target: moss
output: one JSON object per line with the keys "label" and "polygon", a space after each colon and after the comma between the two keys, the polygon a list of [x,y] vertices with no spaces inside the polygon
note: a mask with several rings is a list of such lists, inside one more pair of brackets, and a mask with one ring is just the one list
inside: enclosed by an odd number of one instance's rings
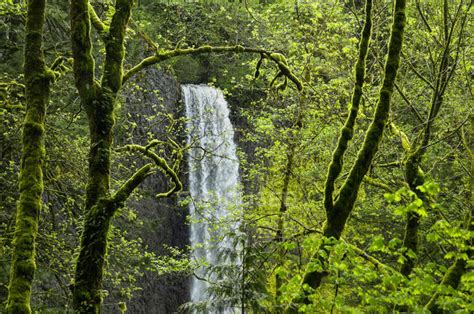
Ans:
{"label": "moss", "polygon": [[[474,207],[474,138],[474,114],[470,114],[470,144],[469,146],[465,140],[465,144],[470,161],[470,188],[468,197],[469,197],[471,206],[469,215],[466,222],[466,232],[474,232],[474,223],[473,219]],[[446,272],[441,282],[441,285],[448,286],[457,289],[461,281],[461,277],[469,270],[467,261],[462,258],[458,258]],[[440,294],[437,291],[431,298],[424,308],[432,313],[442,313],[436,302]],[[472,240],[468,239],[466,244],[467,256],[469,260],[473,260],[474,250],[472,244]]]}
{"label": "moss", "polygon": [[148,146],[132,145],[128,145],[123,148],[130,151],[138,151],[142,153],[146,156],[153,160],[158,169],[170,178],[172,182],[172,187],[166,192],[160,193],[155,196],[158,198],[167,197],[182,190],[183,188],[183,184],[179,178],[175,168],[181,161],[182,157],[182,153],[177,153],[177,159],[175,162],[173,167],[169,166],[166,160],[160,157],[155,153],[150,150],[154,143],[155,142],[151,142]]}
{"label": "moss", "polygon": [[[394,20],[393,20],[387,60],[385,66],[385,72],[382,86],[379,94],[379,98],[373,120],[369,127],[361,149],[358,154],[355,162],[342,186],[338,197],[331,210],[327,212],[327,223],[324,229],[324,235],[327,239],[332,237],[339,239],[344,229],[347,219],[353,208],[355,203],[360,185],[366,174],[378,149],[379,144],[383,136],[384,129],[388,120],[390,109],[390,102],[399,65],[401,52],[403,35],[405,26],[405,14],[406,0],[396,0],[394,10]],[[313,278],[319,279],[324,276],[324,272],[307,272],[303,281],[303,284],[311,282],[313,288],[317,288],[321,281]]]}
{"label": "moss", "polygon": [[[113,211],[119,207],[123,205],[123,204],[138,185],[146,178],[153,173],[152,168],[152,164],[147,164],[141,168],[130,177],[120,188],[113,196],[111,199],[112,205],[109,209]],[[113,216],[113,212],[111,213]]]}
{"label": "moss", "polygon": [[43,179],[42,167],[44,162],[45,151],[44,144],[44,128],[46,108],[49,100],[50,81],[42,52],[42,35],[45,16],[45,1],[35,0],[28,2],[27,24],[26,31],[24,75],[26,83],[26,113],[23,125],[22,146],[23,144],[20,171],[20,181],[19,186],[20,196],[17,207],[16,216],[16,223],[13,241],[13,251],[9,287],[9,292],[6,309],[7,313],[31,313],[30,300],[33,279],[36,268],[35,259],[35,245],[38,228],[38,218],[42,207]]}
{"label": "moss", "polygon": [[[262,49],[253,49],[240,46],[222,47],[203,46],[198,48],[176,49],[164,52],[157,51],[155,56],[146,58],[124,75],[123,70],[125,32],[133,2],[128,0],[115,0],[115,11],[107,34],[103,34],[106,50],[106,55],[103,74],[100,86],[95,82],[94,63],[91,52],[90,19],[100,28],[99,20],[95,20],[94,12],[89,12],[88,0],[71,1],[71,24],[75,82],[88,116],[91,142],[89,157],[89,180],[87,186],[86,215],[75,275],[75,282],[73,290],[73,308],[80,313],[97,313],[101,302],[99,293],[102,283],[104,261],[107,245],[107,235],[110,225],[110,220],[117,207],[123,203],[133,190],[150,172],[150,165],[142,168],[124,184],[114,196],[110,197],[110,159],[112,143],[112,132],[115,121],[114,114],[117,93],[125,81],[143,68],[173,57],[203,53],[232,51],[237,52],[263,53]],[[171,168],[165,160],[146,148],[131,145],[130,149],[141,151],[155,162],[156,167],[164,172],[172,180],[172,186],[168,192],[157,194],[157,197],[166,197],[181,190],[183,186],[174,170],[182,157],[182,152],[177,153],[178,159]],[[281,71],[301,89],[302,85],[285,64],[281,61],[277,63]]]}
{"label": "moss", "polygon": [[95,89],[92,87],[96,85],[95,80],[95,63],[92,54],[92,41],[90,35],[91,28],[88,9],[88,1],[86,0],[71,1],[70,11],[71,31],[72,54],[74,62],[73,67],[75,83],[85,107],[88,107],[95,96]]}
{"label": "moss", "polygon": [[[290,79],[296,86],[299,91],[303,91],[303,85],[301,81],[294,75],[288,66],[287,60],[286,60],[285,56],[279,53],[264,53],[264,56],[269,59],[273,61],[278,65],[279,71],[276,76],[273,80],[271,84],[272,86],[275,81],[278,77],[285,76],[285,80]],[[283,85],[282,85],[277,89],[282,89]]]}
{"label": "moss", "polygon": [[327,178],[325,183],[324,200],[324,205],[327,213],[331,212],[333,208],[334,189],[335,181],[338,178],[343,167],[343,158],[349,142],[350,142],[353,136],[355,123],[358,113],[363,92],[362,90],[365,77],[365,73],[366,61],[370,39],[372,26],[372,0],[367,0],[365,10],[366,17],[361,39],[359,46],[359,54],[355,69],[355,84],[353,92],[350,111],[343,127],[335,149],[332,156],[332,160],[329,166]]}
{"label": "moss", "polygon": [[123,69],[123,62],[125,54],[125,36],[126,28],[131,12],[133,1],[125,0],[117,0],[115,3],[115,13],[112,18],[109,31],[106,37],[105,43],[106,53],[106,57],[102,82],[102,87],[109,89],[114,93],[118,92],[122,85]]}
{"label": "moss", "polygon": [[293,73],[288,66],[286,58],[282,54],[269,52],[263,49],[243,47],[239,45],[235,46],[213,46],[206,45],[196,48],[188,48],[184,49],[178,48],[166,51],[159,51],[155,55],[144,59],[125,73],[123,79],[124,83],[134,75],[144,68],[175,57],[189,55],[195,55],[205,53],[233,52],[238,53],[258,53],[262,57],[276,63],[279,69],[279,71],[295,84],[298,90],[303,90],[303,84]]}
{"label": "moss", "polygon": [[[354,205],[360,185],[371,164],[383,135],[384,129],[387,123],[390,110],[390,101],[399,64],[405,23],[405,12],[406,0],[397,0],[395,3],[395,9],[389,46],[389,51],[385,68],[385,73],[382,87],[380,91],[379,99],[374,116],[373,120],[368,129],[363,145],[351,170],[347,179],[344,183],[338,198],[334,205],[334,210],[335,218],[339,222],[332,225],[338,225],[342,224],[342,228],[338,226],[334,228],[342,230],[346,220]],[[337,239],[340,235],[340,231],[334,233]]]}
{"label": "moss", "polygon": [[[411,272],[415,264],[415,259],[412,254],[405,254],[411,251],[416,253],[418,250],[418,231],[421,217],[416,212],[408,212],[405,227],[403,245],[405,252],[404,256],[406,260],[404,264],[401,266],[400,271],[403,275],[408,276]],[[423,150],[421,146],[416,146],[413,151],[409,151],[405,166],[405,179],[411,191],[413,191],[417,196],[419,198],[425,202],[427,201],[425,195],[416,187],[424,185],[424,176],[420,169],[421,160],[423,154]]]}
{"label": "moss", "polygon": [[85,227],[82,235],[79,255],[76,267],[75,278],[75,282],[73,288],[73,305],[76,312],[81,313],[100,313],[100,305],[102,301],[100,291],[102,282],[108,238],[107,236],[109,229],[112,216],[108,208],[111,204],[108,200],[102,199],[88,211],[84,224]]}
{"label": "moss", "polygon": [[[431,129],[443,103],[444,94],[448,85],[452,72],[450,72],[453,65],[449,59],[449,52],[451,48],[451,39],[448,35],[445,40],[442,57],[437,73],[436,82],[433,91],[429,114],[424,124],[424,127],[420,135],[421,140],[408,151],[407,158],[405,165],[405,179],[411,190],[424,202],[428,201],[425,196],[418,188],[426,182],[421,167],[423,158],[427,150],[431,135]],[[420,218],[418,214],[410,212],[407,216],[403,246],[409,251],[417,252],[418,235],[418,231],[420,223]],[[401,273],[407,276],[411,273],[415,263],[411,256],[406,255],[407,262],[401,268]],[[448,27],[446,19],[444,27]]]}
{"label": "moss", "polygon": [[[82,234],[79,255],[76,266],[73,289],[73,306],[75,311],[79,313],[99,313],[101,301],[100,293],[104,269],[104,261],[107,249],[107,237],[110,227],[110,222],[117,208],[122,205],[134,189],[150,174],[151,165],[146,165],[139,170],[112,196],[110,195],[111,149],[113,142],[113,129],[115,122],[114,110],[116,106],[117,92],[121,89],[123,78],[123,62],[125,54],[124,44],[126,26],[128,22],[133,1],[123,0],[116,0],[115,5],[115,13],[113,17],[107,34],[103,36],[106,48],[106,55],[101,85],[96,84],[93,78],[94,62],[90,53],[90,17],[95,18],[93,13],[89,15],[87,1],[75,1],[71,4],[73,53],[75,62],[74,74],[76,79],[76,85],[80,93],[81,99],[86,108],[89,124],[90,135],[89,170],[85,214],[84,229]],[[92,71],[92,77],[83,77],[84,71]],[[94,21],[95,25],[100,21]]]}

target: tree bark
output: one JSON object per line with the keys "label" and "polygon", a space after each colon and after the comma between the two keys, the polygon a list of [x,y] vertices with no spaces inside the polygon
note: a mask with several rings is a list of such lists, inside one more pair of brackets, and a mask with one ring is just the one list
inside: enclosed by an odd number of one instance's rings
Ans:
{"label": "tree bark", "polygon": [[100,85],[95,81],[95,72],[94,61],[91,54],[92,46],[90,34],[90,16],[96,17],[89,11],[90,7],[87,0],[80,0],[71,2],[71,20],[72,42],[74,61],[74,71],[77,87],[88,116],[90,137],[89,169],[85,213],[84,228],[81,238],[80,250],[75,272],[75,280],[73,290],[73,306],[76,312],[83,313],[100,313],[101,296],[100,291],[102,285],[104,265],[107,247],[107,236],[110,226],[110,222],[117,208],[110,195],[111,150],[113,142],[113,129],[115,121],[114,112],[117,94],[122,84],[122,69],[125,52],[124,45],[125,31],[131,12],[133,0],[116,0],[115,5],[115,13],[111,22],[110,28],[104,38],[106,51],[103,75]]}
{"label": "tree bark", "polygon": [[[111,154],[113,131],[115,121],[114,112],[116,105],[116,97],[124,82],[138,72],[146,67],[171,58],[183,55],[219,52],[240,52],[259,53],[262,59],[267,59],[275,63],[284,77],[294,82],[298,89],[302,90],[302,84],[290,70],[284,57],[277,53],[271,53],[261,49],[245,48],[241,46],[219,47],[204,46],[196,48],[157,51],[156,55],[146,58],[123,74],[125,31],[130,18],[133,0],[115,0],[115,11],[109,28],[103,23],[87,0],[73,0],[70,8],[72,52],[73,51],[75,84],[88,117],[90,137],[89,168],[85,212],[84,229],[82,234],[78,260],[76,266],[73,289],[73,306],[75,311],[81,313],[96,313],[100,311],[101,298],[100,291],[102,284],[104,261],[107,249],[107,236],[111,220],[116,210],[127,199],[130,194],[151,172],[139,169],[113,197],[110,192]],[[153,160],[156,168],[160,168],[172,181],[173,187],[167,192],[158,194],[157,197],[166,197],[181,190],[182,185],[173,167],[169,167],[165,160],[149,150],[153,145],[146,146],[128,145],[126,149],[140,152]],[[92,56],[91,23],[96,28],[104,42],[106,53],[101,83],[95,80],[95,64]]]}
{"label": "tree bark", "polygon": [[42,50],[43,40],[43,28],[45,20],[46,0],[29,0],[28,5],[26,30],[24,74],[26,86],[26,115],[23,123],[22,152],[19,185],[20,197],[18,203],[16,215],[16,224],[13,242],[13,252],[7,304],[6,309],[7,313],[31,313],[30,299],[32,287],[32,283],[36,268],[35,259],[35,246],[39,215],[42,207],[43,179],[43,173],[42,169],[45,155],[44,136],[46,107],[49,100],[50,82],[52,78],[52,72],[46,67]]}

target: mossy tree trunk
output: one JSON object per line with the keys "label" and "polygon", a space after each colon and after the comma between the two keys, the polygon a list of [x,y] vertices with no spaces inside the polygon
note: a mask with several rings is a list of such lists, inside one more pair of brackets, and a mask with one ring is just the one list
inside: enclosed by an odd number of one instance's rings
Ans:
{"label": "mossy tree trunk", "polygon": [[[344,229],[347,220],[354,206],[361,183],[369,168],[376,153],[389,117],[391,96],[393,92],[395,80],[399,65],[406,19],[405,11],[406,5],[406,0],[395,0],[393,20],[387,60],[385,66],[385,72],[382,86],[380,90],[379,98],[373,120],[369,127],[362,147],[350,171],[337,196],[334,198],[334,183],[342,170],[343,156],[352,135],[361,95],[365,69],[365,61],[370,37],[371,15],[371,0],[366,0],[366,19],[359,50],[359,57],[356,67],[356,85],[354,89],[351,111],[344,126],[331,162],[325,187],[325,198],[324,203],[327,216],[326,225],[323,232],[325,238],[332,238],[339,239]],[[308,270],[304,276],[303,283],[314,289],[320,286],[322,278],[326,275],[325,270],[329,253],[328,245],[323,244],[320,249],[326,251],[323,258],[318,252],[314,258],[318,259],[323,271]],[[305,297],[305,303],[310,301]]]}
{"label": "mossy tree trunk", "polygon": [[30,299],[33,279],[36,267],[35,260],[35,244],[38,227],[39,215],[42,207],[43,179],[42,169],[45,155],[44,136],[46,108],[49,100],[50,82],[52,77],[51,72],[45,64],[42,48],[43,40],[43,28],[45,20],[46,0],[29,0],[28,5],[26,27],[26,36],[24,54],[24,75],[26,91],[26,113],[23,125],[21,166],[20,171],[19,186],[20,196],[17,207],[15,231],[13,241],[13,253],[6,313],[31,313]]}
{"label": "mossy tree trunk", "polygon": [[[73,292],[73,306],[76,311],[82,313],[98,313],[100,309],[101,298],[100,291],[102,283],[104,264],[107,247],[107,236],[112,218],[118,203],[110,195],[111,152],[113,139],[114,111],[117,94],[122,85],[122,65],[124,57],[124,48],[125,30],[130,14],[133,1],[129,0],[116,0],[115,5],[115,13],[110,24],[110,28],[105,37],[106,58],[101,82],[95,81],[95,71],[90,34],[90,19],[89,4],[87,0],[72,1],[70,10],[75,81],[83,104],[86,109],[89,125],[90,140],[89,167],[84,225],[76,268]],[[148,170],[140,174],[144,177],[149,175]]]}

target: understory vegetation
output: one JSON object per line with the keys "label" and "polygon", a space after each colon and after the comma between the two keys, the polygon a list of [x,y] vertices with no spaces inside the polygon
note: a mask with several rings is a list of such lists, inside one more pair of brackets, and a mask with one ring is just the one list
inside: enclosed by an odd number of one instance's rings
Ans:
{"label": "understory vegetation", "polygon": [[[0,10],[0,313],[96,313],[209,312],[229,309],[241,313],[470,313],[474,312],[474,129],[473,0],[254,0],[232,1],[76,0],[70,1],[2,0]],[[241,203],[230,206],[228,217],[207,221],[231,239],[233,248],[221,248],[225,263],[212,265],[193,257],[189,236],[188,206],[193,201],[188,190],[188,153],[194,145],[187,142],[186,117],[179,84],[206,84],[222,90],[229,105],[239,160]],[[192,304],[189,297],[190,279],[203,267],[208,285],[208,301]]]}

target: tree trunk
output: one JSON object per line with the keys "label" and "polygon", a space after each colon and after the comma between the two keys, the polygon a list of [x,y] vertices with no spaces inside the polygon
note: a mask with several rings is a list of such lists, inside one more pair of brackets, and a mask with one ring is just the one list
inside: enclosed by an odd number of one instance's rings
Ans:
{"label": "tree trunk", "polygon": [[75,282],[73,292],[73,308],[80,313],[99,313],[101,301],[100,291],[102,284],[104,263],[107,249],[107,236],[114,211],[111,207],[110,196],[110,162],[114,122],[113,111],[115,99],[110,98],[94,101],[95,106],[89,114],[89,122],[91,142],[89,157],[89,179],[87,187],[87,192],[84,225],[75,275]]}
{"label": "tree trunk", "polygon": [[[373,120],[369,127],[362,147],[352,168],[349,173],[348,177],[342,186],[337,199],[332,206],[332,194],[326,193],[325,197],[331,199],[325,199],[325,203],[327,215],[327,220],[324,232],[324,237],[339,239],[344,229],[347,220],[354,206],[361,183],[371,164],[376,153],[389,117],[391,96],[393,92],[395,80],[399,65],[403,39],[406,18],[405,14],[406,0],[396,0],[394,8],[394,16],[391,33],[388,56],[385,66],[385,73],[382,87],[380,91],[379,99],[374,116]],[[308,271],[303,280],[303,284],[307,284],[314,289],[319,287],[322,279],[327,273],[324,271]],[[328,247],[324,245],[320,248],[326,252],[325,257],[321,257],[317,252],[315,258],[319,259],[324,269],[329,255]],[[335,162],[342,165],[342,161],[338,158]],[[331,164],[329,172],[333,171]],[[305,303],[310,303],[306,297]],[[329,173],[328,179],[332,176]],[[344,138],[342,134],[340,140]]]}
{"label": "tree trunk", "polygon": [[[109,26],[105,25],[94,11],[88,0],[73,0],[70,8],[72,50],[73,54],[75,83],[88,117],[90,134],[89,168],[84,227],[81,239],[80,250],[75,272],[75,281],[73,289],[73,307],[77,313],[99,313],[101,301],[100,291],[102,283],[103,270],[107,247],[107,235],[114,212],[128,197],[133,190],[150,174],[151,164],[139,169],[112,197],[110,191],[111,153],[114,122],[114,112],[117,94],[125,81],[144,68],[176,56],[216,52],[259,53],[262,59],[268,59],[277,65],[281,75],[295,83],[298,89],[302,90],[302,84],[290,70],[285,59],[281,54],[268,52],[262,49],[245,48],[241,46],[230,46],[218,47],[204,46],[196,48],[178,49],[167,51],[157,51],[154,55],[144,59],[124,74],[123,70],[125,33],[134,0],[115,0],[115,11]],[[168,166],[165,160],[149,150],[150,147],[143,147],[136,145],[128,145],[130,150],[139,151],[154,161],[156,168],[160,168],[171,180],[174,186],[167,192],[156,195],[158,197],[166,197],[181,190],[182,185],[173,167]],[[95,64],[92,55],[91,22],[98,32],[105,45],[105,59],[101,83],[95,80]]]}
{"label": "tree trunk", "polygon": [[49,100],[51,73],[45,64],[42,48],[43,40],[43,29],[45,18],[46,0],[29,0],[28,5],[26,31],[24,75],[26,84],[26,114],[23,127],[22,143],[23,147],[19,182],[20,197],[17,208],[15,231],[13,241],[13,251],[8,300],[6,309],[7,313],[31,313],[30,300],[33,279],[36,267],[35,262],[35,244],[38,227],[39,215],[42,207],[43,179],[42,168],[45,154],[44,137],[46,107]]}
{"label": "tree trunk", "polygon": [[114,112],[117,94],[122,85],[123,71],[125,30],[130,16],[133,0],[116,0],[115,5],[115,11],[105,38],[105,47],[106,53],[102,81],[99,85],[95,80],[95,71],[90,33],[92,15],[95,19],[96,24],[101,22],[95,15],[87,0],[80,0],[71,2],[71,18],[72,42],[74,61],[74,73],[77,87],[88,117],[90,137],[89,169],[85,212],[84,229],[82,233],[79,255],[75,272],[75,280],[73,290],[73,307],[76,312],[83,313],[100,313],[102,279],[107,247],[107,236],[109,231],[111,219],[115,212],[117,205],[110,194],[111,152],[113,142]]}
{"label": "tree trunk", "polygon": [[[451,32],[450,27],[453,31],[457,23],[461,22],[461,28],[459,32],[459,40],[463,35],[465,19],[458,17],[453,19],[450,26],[448,21],[449,11],[448,0],[443,0],[444,30],[444,45],[440,64],[437,71],[436,80],[433,89],[429,115],[426,119],[419,143],[414,143],[413,147],[408,153],[408,157],[405,166],[405,179],[411,191],[426,204],[429,199],[417,188],[425,183],[425,179],[421,170],[422,160],[427,150],[430,140],[432,127],[443,103],[445,92],[455,71],[457,60],[452,60],[450,56],[454,39]],[[403,245],[406,250],[404,256],[406,260],[401,267],[400,272],[407,277],[411,273],[416,261],[412,254],[408,254],[409,252],[418,253],[418,231],[420,224],[420,215],[414,212],[408,212],[407,215]],[[456,49],[460,50],[460,40]]]}

